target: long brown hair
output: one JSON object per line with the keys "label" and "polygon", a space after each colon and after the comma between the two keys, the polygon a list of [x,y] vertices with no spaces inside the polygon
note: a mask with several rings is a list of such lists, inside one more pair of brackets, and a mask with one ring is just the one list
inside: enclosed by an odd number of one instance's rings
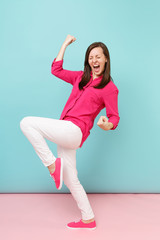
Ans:
{"label": "long brown hair", "polygon": [[105,64],[105,68],[103,73],[103,77],[99,84],[93,87],[99,89],[100,89],[106,86],[112,79],[113,82],[113,80],[110,75],[110,57],[109,52],[107,47],[104,43],[100,42],[94,42],[87,48],[85,56],[84,66],[84,70],[81,81],[80,81],[79,85],[79,89],[82,90],[85,85],[90,81],[91,68],[88,62],[89,54],[92,49],[96,47],[101,47],[103,51],[103,53],[107,59],[107,62]]}

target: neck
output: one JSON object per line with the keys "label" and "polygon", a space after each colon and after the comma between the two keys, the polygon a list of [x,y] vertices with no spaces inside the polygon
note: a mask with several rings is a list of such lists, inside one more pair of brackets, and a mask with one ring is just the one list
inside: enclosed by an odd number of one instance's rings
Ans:
{"label": "neck", "polygon": [[98,78],[101,77],[102,77],[102,75],[100,76],[93,75],[92,78],[93,80]]}
{"label": "neck", "polygon": [[99,76],[95,75],[91,72],[92,80],[97,79],[95,78],[103,77],[103,74]]}

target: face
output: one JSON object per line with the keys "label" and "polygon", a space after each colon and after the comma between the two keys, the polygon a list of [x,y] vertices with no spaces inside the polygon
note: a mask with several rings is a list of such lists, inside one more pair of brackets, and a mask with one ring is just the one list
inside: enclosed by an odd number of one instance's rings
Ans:
{"label": "face", "polygon": [[88,61],[89,65],[90,65],[93,76],[93,79],[98,77],[101,76],[105,68],[105,64],[107,61],[107,59],[103,53],[103,51],[101,47],[96,47],[92,49],[89,54]]}

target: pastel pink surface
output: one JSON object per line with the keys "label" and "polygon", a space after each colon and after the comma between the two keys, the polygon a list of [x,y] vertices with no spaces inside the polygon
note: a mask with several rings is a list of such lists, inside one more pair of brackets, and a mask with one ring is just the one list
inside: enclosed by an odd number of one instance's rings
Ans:
{"label": "pastel pink surface", "polygon": [[115,240],[119,239],[126,240],[138,239],[145,240],[151,240],[149,239],[160,240],[160,194],[87,194],[95,214],[96,226],[97,226],[96,230],[92,231],[85,229],[81,229],[73,230],[66,227],[67,223],[81,219],[80,213],[74,200],[70,194],[0,194],[0,233],[1,239],[6,240],[12,239],[18,240],[39,239],[37,240],[57,239],[88,239]]}

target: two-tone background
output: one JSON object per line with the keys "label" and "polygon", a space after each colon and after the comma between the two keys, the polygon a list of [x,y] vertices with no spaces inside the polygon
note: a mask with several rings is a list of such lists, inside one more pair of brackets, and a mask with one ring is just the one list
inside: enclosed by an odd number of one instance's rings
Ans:
{"label": "two-tone background", "polygon": [[[70,70],[83,70],[85,53],[88,46],[95,41],[103,41],[109,49],[111,61],[111,75],[119,91],[119,107],[120,121],[116,131],[104,131],[96,125],[100,116],[107,114],[104,108],[95,119],[95,123],[90,135],[81,149],[77,149],[77,167],[79,179],[87,193],[160,193],[160,94],[159,58],[160,52],[159,9],[160,5],[158,1],[147,1],[141,0],[129,1],[125,0],[119,1],[110,1],[106,0],[94,1],[52,0],[40,1],[36,0],[20,1],[2,0],[0,4],[0,113],[0,193],[44,193],[57,192],[47,170],[41,162],[30,143],[20,130],[20,121],[26,116],[39,116],[59,119],[60,115],[72,89],[71,85],[64,82],[51,74],[51,63],[58,53],[63,42],[68,34],[75,36],[77,40],[68,47],[65,53],[63,68]],[[47,141],[54,154],[57,154],[56,144]],[[61,193],[69,192],[64,184]]]}

